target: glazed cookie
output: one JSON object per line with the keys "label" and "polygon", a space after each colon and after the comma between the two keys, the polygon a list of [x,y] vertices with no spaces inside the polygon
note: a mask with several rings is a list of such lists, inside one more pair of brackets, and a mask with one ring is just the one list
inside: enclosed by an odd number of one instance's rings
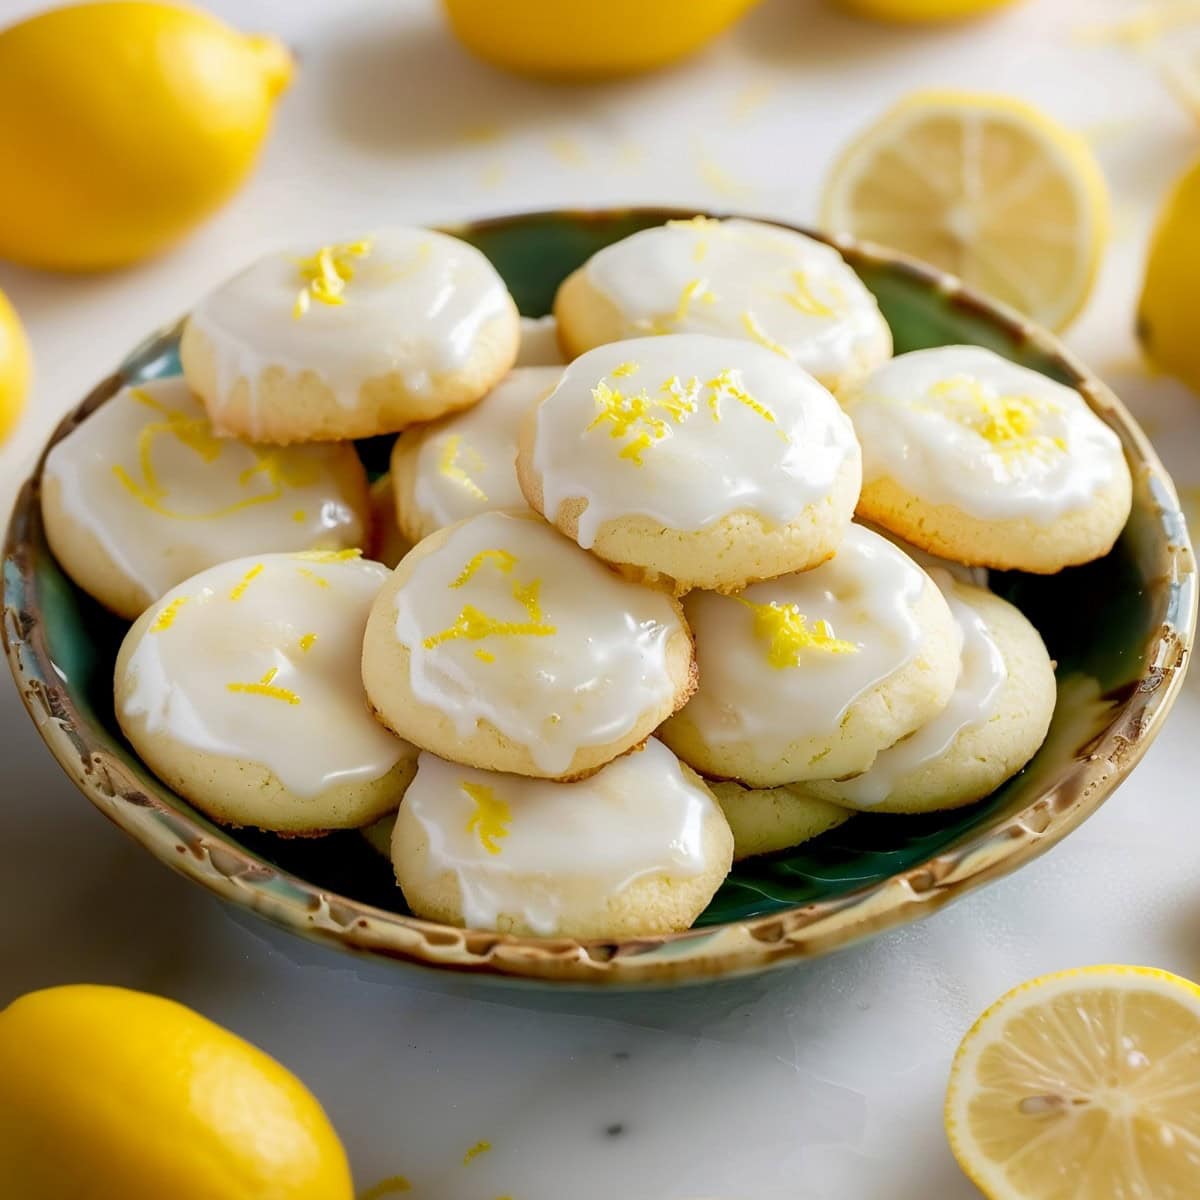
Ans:
{"label": "glazed cookie", "polygon": [[686,701],[693,688],[695,667],[691,639],[678,604],[664,593],[623,580],[532,514],[484,513],[431,535],[408,553],[373,605],[363,648],[363,680],[376,715],[398,734],[445,758],[491,770],[564,779],[588,774],[643,741],[654,728]]}
{"label": "glazed cookie", "polygon": [[305,835],[364,825],[397,806],[415,769],[416,749],[382,729],[369,714],[356,664],[368,611],[388,572],[379,564],[360,560],[356,551],[277,554],[239,559],[212,567],[171,590],[134,623],[120,648],[115,673],[115,714],[135,751],[157,776],[217,822]]}
{"label": "glazed cookie", "polygon": [[641,751],[616,760],[582,782],[563,783],[528,779],[458,766],[424,753],[396,821],[391,850],[396,876],[410,907],[418,916],[468,928],[546,937],[609,938],[648,936],[689,929],[730,871],[733,838],[723,815],[703,781],[652,738]]}
{"label": "glazed cookie", "polygon": [[1091,410],[1079,392],[979,347],[953,346],[901,355],[840,395],[863,446],[864,484],[858,512],[922,548],[962,563],[1048,574],[1105,555],[1127,522],[1131,504],[1131,478],[1118,437]]}
{"label": "glazed cookie", "polygon": [[408,429],[399,435],[392,451],[391,470],[395,483],[398,519],[403,532],[414,542],[445,526],[484,511],[526,507],[514,465],[520,424],[527,412],[554,387],[562,374],[562,367],[528,367],[515,369],[483,399],[468,411]]}
{"label": "glazed cookie", "polygon": [[557,322],[552,314],[538,318],[520,317],[520,340],[515,367],[563,365],[566,360],[559,344]]}
{"label": "glazed cookie", "polygon": [[641,231],[598,252],[560,286],[555,303],[560,341],[569,358],[602,344],[650,334],[699,333],[749,340],[795,361],[829,388],[838,388],[886,360],[892,352],[891,333],[872,294],[834,248],[791,230],[753,220],[695,218]]}
{"label": "glazed cookie", "polygon": [[117,614],[131,621],[173,585],[212,565],[243,554],[306,549],[339,549],[364,545],[369,518],[366,475],[352,446],[265,447],[215,437],[203,409],[180,378],[171,378],[123,388],[52,448],[45,463],[41,501],[48,542],[62,567],[80,587]]}
{"label": "glazed cookie", "polygon": [[601,346],[568,365],[557,387],[530,414],[522,429],[516,470],[528,503],[586,549],[650,583],[663,579],[681,593],[693,587],[733,591],[751,581],[812,567],[833,555],[850,522],[861,482],[860,452],[850,423],[828,391],[794,363],[750,343],[699,335],[670,335]]}
{"label": "glazed cookie", "polygon": [[517,310],[501,278],[481,252],[454,237],[424,229],[394,227],[350,242],[270,253],[202,299],[188,319],[182,335],[181,358],[188,384],[202,397],[214,426],[222,432],[274,443],[360,438],[394,431],[472,405],[498,381],[514,362],[519,336]]}
{"label": "glazed cookie", "polygon": [[391,474],[387,473],[376,480],[370,487],[370,498],[372,521],[371,555],[373,559],[392,570],[412,547],[413,543],[404,535],[399,526],[395,493]]}
{"label": "glazed cookie", "polygon": [[720,805],[732,831],[734,840],[733,861],[793,848],[849,821],[852,814],[848,809],[806,793],[803,785],[750,788],[734,781],[709,782],[710,789]]}
{"label": "glazed cookie", "polygon": [[803,786],[805,793],[856,809],[885,812],[920,813],[963,806],[984,798],[1025,765],[1045,740],[1057,698],[1054,669],[1038,631],[1015,607],[991,592],[957,582],[941,571],[934,574],[963,633],[962,667],[954,693],[946,708],[916,732],[878,755],[869,770],[843,781],[812,781]]}
{"label": "glazed cookie", "polygon": [[693,592],[683,606],[696,640],[700,685],[688,705],[662,727],[658,735],[684,760],[707,776],[735,779],[759,788],[817,778],[836,778],[866,770],[879,752],[928,722],[949,703],[959,669],[962,636],[941,593],[927,575],[885,538],[852,525],[834,559],[813,570],[759,583],[734,596]]}

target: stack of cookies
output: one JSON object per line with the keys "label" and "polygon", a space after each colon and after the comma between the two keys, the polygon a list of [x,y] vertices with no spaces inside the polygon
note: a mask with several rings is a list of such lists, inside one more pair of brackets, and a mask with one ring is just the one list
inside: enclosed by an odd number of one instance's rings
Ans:
{"label": "stack of cookies", "polygon": [[[1056,700],[1053,667],[1038,633],[1016,608],[986,589],[986,567],[1051,572],[1107,554],[1129,516],[1131,480],[1118,440],[1074,391],[974,346],[892,355],[892,336],[871,294],[832,247],[766,223],[698,218],[644,231],[601,251],[561,284],[552,318],[523,321],[498,274],[478,251],[447,235],[409,228],[264,258],[197,305],[182,334],[183,377],[124,390],[56,447],[47,461],[42,507],[52,548],[76,583],[133,623],[116,664],[116,713],[133,747],[156,774],[215,820],[300,836],[364,826],[389,853],[408,906],[421,917],[507,933],[610,938],[685,930],[706,907],[736,858],[788,849],[864,811],[924,812],[974,803],[1022,768],[1044,740]],[[351,439],[396,432],[390,472],[370,489]]]}

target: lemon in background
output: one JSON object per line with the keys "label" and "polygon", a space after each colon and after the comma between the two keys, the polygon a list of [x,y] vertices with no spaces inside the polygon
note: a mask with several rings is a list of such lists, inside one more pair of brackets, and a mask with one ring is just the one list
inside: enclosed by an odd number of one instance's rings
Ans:
{"label": "lemon in background", "polygon": [[965,1172],[989,1200],[1112,1200],[1116,1197],[1179,1200],[1195,1196],[1200,1175],[1200,986],[1153,968],[1107,965],[1070,970],[1039,978],[1010,991],[982,1015],[961,1043],[954,1059],[945,1108],[946,1127],[952,1150]]}
{"label": "lemon in background", "polygon": [[828,177],[822,201],[822,222],[833,232],[843,232],[905,252],[936,266],[1053,329],[1063,329],[1084,305],[1098,276],[1109,234],[1109,200],[1103,175],[1086,141],[1031,105],[1009,96],[948,90],[916,92],[899,103],[845,150]]}
{"label": "lemon in background", "polygon": [[270,37],[245,36],[198,9],[134,1],[79,4],[44,12],[0,33],[0,256],[31,266],[87,271],[130,263],[168,246],[229,197],[250,171],[269,126],[275,99],[291,80],[292,62],[286,48]]}
{"label": "lemon in background", "polygon": [[1139,307],[1137,332],[1145,354],[1154,365],[1178,378],[1200,393],[1200,342],[1196,315],[1200,307],[1200,165],[1199,161],[1176,184],[1161,214],[1152,240]]}
{"label": "lemon in background", "polygon": [[28,343],[18,315],[4,294],[0,291],[0,444],[12,432],[23,409],[28,390],[31,373],[31,356]]}
{"label": "lemon in background", "polygon": [[841,6],[856,14],[886,21],[905,23],[926,23],[956,20],[976,16],[1013,3],[1015,0],[839,0]]}
{"label": "lemon in background", "polygon": [[21,1200],[272,1200],[352,1200],[352,1182],[344,1151],[318,1102],[293,1075],[259,1050],[183,1006],[161,998],[117,988],[82,985],[52,988],[19,998],[0,1014],[0,1150],[4,1195]]}
{"label": "lemon in background", "polygon": [[756,0],[442,0],[454,33],[469,50],[491,64],[521,73],[568,81],[602,79],[661,67],[693,53],[734,23]]}

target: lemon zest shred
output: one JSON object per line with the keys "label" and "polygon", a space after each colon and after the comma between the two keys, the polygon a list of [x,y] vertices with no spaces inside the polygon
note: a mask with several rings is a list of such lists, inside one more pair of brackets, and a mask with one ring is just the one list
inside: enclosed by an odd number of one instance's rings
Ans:
{"label": "lemon zest shred", "polygon": [[[939,381],[929,388],[930,397],[946,402],[939,412],[983,438],[1005,460],[1028,454],[1044,454],[1054,450],[1066,454],[1068,446],[1061,436],[1050,436],[1037,431],[1038,418],[1061,411],[1057,405],[1042,398],[1018,394],[987,395],[978,379],[965,375],[957,375]],[[917,409],[929,407],[918,403]]]}
{"label": "lemon zest shred", "polygon": [[326,564],[354,560],[362,557],[362,548],[348,548],[337,550],[311,550],[292,552],[291,558]]}
{"label": "lemon zest shred", "polygon": [[301,567],[297,569],[299,574],[320,587],[327,588],[330,586],[327,579],[308,568]]}
{"label": "lemon zest shred", "polygon": [[612,370],[611,374],[615,377],[626,377],[635,374],[640,368],[640,364],[634,361],[625,361]]}
{"label": "lemon zest shred", "polygon": [[501,573],[510,573],[516,565],[516,557],[509,551],[494,548],[480,551],[471,558],[457,577],[448,585],[452,590],[464,587],[486,563],[492,562]]}
{"label": "lemon zest shred", "polygon": [[423,642],[424,649],[433,649],[446,642],[462,639],[477,641],[493,636],[506,637],[538,637],[551,636],[557,632],[557,627],[536,619],[525,622],[504,621],[494,618],[472,605],[464,605],[455,621],[447,628],[425,638]]}
{"label": "lemon zest shred", "polygon": [[784,300],[805,315],[831,317],[836,315],[834,308],[817,297],[804,271],[795,270],[791,272],[793,283],[792,290],[782,293]]}
{"label": "lemon zest shred", "polygon": [[293,512],[291,518],[294,523],[303,523],[307,518],[307,512],[303,509],[298,509]]}
{"label": "lemon zest shred", "polygon": [[455,434],[447,438],[438,464],[439,472],[458,484],[469,494],[481,502],[487,502],[488,496],[462,466],[457,463],[462,439],[461,435]]}
{"label": "lemon zest shred", "polygon": [[401,1175],[393,1175],[379,1181],[358,1195],[357,1200],[382,1200],[387,1196],[412,1191],[412,1186],[409,1180]]}
{"label": "lemon zest shred", "polygon": [[173,599],[162,608],[149,628],[148,633],[158,633],[168,630],[174,623],[181,609],[188,600],[188,596],[178,596]]}
{"label": "lemon zest shred", "polygon": [[855,643],[836,638],[828,621],[821,620],[811,629],[806,617],[794,603],[783,604],[773,601],[766,604],[758,604],[739,596],[737,601],[753,613],[753,630],[756,637],[767,643],[767,656],[771,666],[777,669],[791,668],[800,665],[803,650],[813,649],[835,655],[857,653],[860,649]]}
{"label": "lemon zest shred", "polygon": [[315,643],[318,635],[314,632],[309,632],[301,636],[298,643],[301,651],[306,652],[310,650]]}
{"label": "lemon zest shred", "polygon": [[[746,407],[770,424],[778,425],[776,417],[772,410],[752,395],[744,385],[740,372],[734,369],[725,369],[704,385],[709,389],[708,406],[714,422],[721,420],[721,401],[727,397]],[[786,434],[779,430],[781,436],[786,439]]]}
{"label": "lemon zest shred", "polygon": [[290,705],[299,705],[301,701],[299,696],[292,690],[276,686],[272,682],[278,672],[278,667],[271,667],[265,673],[257,682],[232,682],[225,684],[229,692],[258,695],[285,702]]}
{"label": "lemon zest shred", "polygon": [[339,306],[345,303],[346,284],[354,278],[354,259],[364,258],[370,253],[372,245],[370,238],[351,242],[321,246],[313,255],[299,260],[296,265],[303,285],[297,295],[292,314],[294,319],[300,319],[308,312],[312,302],[316,301],[329,306]]}
{"label": "lemon zest shred", "polygon": [[784,346],[771,338],[763,328],[752,311],[744,310],[741,315],[741,324],[755,341],[766,348],[783,357],[791,359],[793,355]]}
{"label": "lemon zest shred", "polygon": [[258,563],[247,571],[241,579],[231,590],[229,594],[229,599],[234,602],[240,600],[252,582],[264,569],[264,563]]}
{"label": "lemon zest shred", "polygon": [[[469,1149],[464,1157],[463,1166],[468,1165],[475,1157],[492,1149],[491,1143],[487,1141],[481,1140]],[[507,806],[500,802],[507,814]],[[511,817],[506,815],[504,819],[510,821]],[[499,852],[497,847],[497,850],[490,850],[490,852],[495,853]],[[474,785],[464,785],[464,788]],[[507,830],[506,830],[503,836],[507,836]]]}
{"label": "lemon zest shred", "polygon": [[477,648],[474,652],[475,657],[480,660],[487,663],[492,663],[496,661],[496,656],[492,652]]}

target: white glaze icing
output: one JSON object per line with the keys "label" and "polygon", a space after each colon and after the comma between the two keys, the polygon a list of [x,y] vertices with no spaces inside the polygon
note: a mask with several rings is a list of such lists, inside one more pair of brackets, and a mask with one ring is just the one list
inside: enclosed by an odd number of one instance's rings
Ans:
{"label": "white glaze icing", "polygon": [[859,523],[893,543],[936,580],[935,571],[946,572],[963,583],[986,589],[988,585],[988,569],[984,567],[970,566],[952,561],[933,554],[909,543],[893,532],[868,521],[860,520]]}
{"label": "white glaze icing", "polygon": [[579,522],[579,544],[590,548],[602,523],[631,515],[645,515],[674,530],[695,531],[738,511],[750,511],[780,525],[795,519],[809,505],[824,498],[844,466],[860,456],[852,426],[829,392],[796,364],[753,344],[703,335],[689,334],[637,339],[598,347],[575,359],[537,411],[533,464],[541,477],[547,515],[554,515],[563,501],[579,497],[588,502]]}
{"label": "white glaze icing", "polygon": [[1028,519],[1043,525],[1088,506],[1099,491],[1115,482],[1125,470],[1119,438],[1092,412],[1078,392],[979,346],[953,346],[909,353],[884,364],[842,398],[862,444],[866,482],[887,477],[928,503],[951,505],[980,520]]}
{"label": "white glaze icing", "polygon": [[403,804],[428,837],[427,878],[451,872],[459,883],[464,921],[468,928],[495,929],[500,915],[515,916],[544,937],[558,933],[566,892],[585,890],[601,908],[605,898],[618,896],[634,882],[652,875],[678,879],[698,876],[706,867],[703,842],[704,822],[714,815],[714,800],[705,788],[685,778],[674,754],[652,737],[641,752],[622,756],[585,780],[569,783],[529,779],[460,766],[422,752],[417,771]]}
{"label": "white glaze icing", "polygon": [[557,336],[557,323],[553,314],[536,318],[520,317],[520,343],[515,365],[519,367],[563,365],[565,361]]}
{"label": "white glaze icing", "polygon": [[[418,228],[389,228],[325,248],[309,244],[266,255],[202,299],[189,318],[210,341],[216,358],[218,394],[209,405],[216,422],[238,379],[246,379],[255,397],[260,374],[271,365],[295,375],[312,371],[324,381],[344,408],[356,406],[363,383],[390,374],[400,374],[407,390],[420,394],[432,390],[434,377],[466,366],[482,329],[512,304],[502,279],[480,251],[449,235]],[[306,281],[303,266],[324,248],[340,251],[346,277],[333,304],[314,299],[297,306]]]}
{"label": "white glaze icing", "polygon": [[443,421],[425,437],[417,456],[413,496],[429,526],[427,533],[479,512],[527,506],[514,467],[520,423],[530,408],[555,385],[562,373],[561,367],[517,367],[474,407]]}
{"label": "white glaze icing", "polygon": [[59,485],[65,513],[85,528],[118,568],[154,599],[182,580],[211,565],[246,553],[360,546],[365,534],[360,516],[345,502],[332,468],[345,450],[332,446],[266,447],[215,436],[202,407],[179,377],[122,389],[49,452],[45,473]]}
{"label": "white glaze icing", "polygon": [[382,565],[354,557],[348,552],[254,555],[217,565],[173,588],[150,611],[149,626],[126,664],[132,684],[123,705],[123,716],[143,719],[146,732],[164,734],[200,752],[254,762],[268,768],[294,794],[312,798],[336,783],[377,780],[415,749],[382,728],[370,715],[361,683],[361,644],[369,609],[388,572]]}
{"label": "white glaze icing", "polygon": [[[396,635],[411,654],[411,688],[418,699],[452,719],[460,736],[469,736],[483,720],[528,749],[539,769],[551,776],[566,771],[578,747],[612,743],[627,735],[642,714],[668,699],[675,688],[666,669],[666,643],[683,628],[666,595],[623,580],[537,518],[486,512],[453,529],[444,545],[420,561],[396,596]],[[480,620],[515,623],[527,633],[480,636]],[[471,621],[475,612],[475,635],[451,634]]]}
{"label": "white glaze icing", "polygon": [[947,572],[936,567],[930,574],[943,593],[963,637],[962,662],[956,688],[947,707],[931,721],[910,736],[881,752],[866,772],[838,784],[839,793],[860,807],[871,807],[884,802],[902,780],[944,755],[961,732],[985,724],[993,715],[1008,673],[1003,654],[980,613],[970,602],[970,591],[959,587]]}
{"label": "white glaze icing", "polygon": [[596,253],[584,267],[589,283],[615,305],[624,320],[623,337],[668,333],[704,333],[757,341],[787,355],[819,378],[834,378],[861,361],[876,361],[890,354],[891,336],[875,299],[835,249],[796,232],[760,222],[695,218],[641,231]]}
{"label": "white glaze icing", "polygon": [[[890,542],[858,525],[851,525],[835,557],[812,570],[754,584],[736,596],[692,591],[683,602],[696,642],[700,684],[685,710],[700,735],[713,746],[753,742],[763,756],[781,755],[791,742],[834,735],[846,710],[860,696],[895,673],[920,654],[925,636],[914,614],[914,603],[931,584],[927,575]],[[808,634],[825,633],[836,644],[823,646],[772,640],[770,618],[780,609],[803,621]]]}

